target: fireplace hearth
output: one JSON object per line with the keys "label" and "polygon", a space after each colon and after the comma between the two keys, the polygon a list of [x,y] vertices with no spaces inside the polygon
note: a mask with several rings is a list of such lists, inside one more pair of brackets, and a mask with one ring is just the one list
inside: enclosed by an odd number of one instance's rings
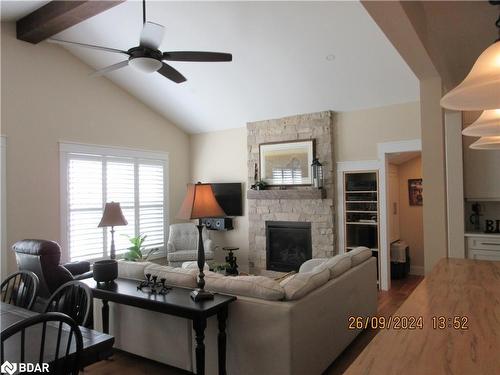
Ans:
{"label": "fireplace hearth", "polygon": [[268,221],[266,221],[266,270],[286,272],[293,271],[297,271],[304,262],[312,257],[311,226],[310,222],[269,221]]}

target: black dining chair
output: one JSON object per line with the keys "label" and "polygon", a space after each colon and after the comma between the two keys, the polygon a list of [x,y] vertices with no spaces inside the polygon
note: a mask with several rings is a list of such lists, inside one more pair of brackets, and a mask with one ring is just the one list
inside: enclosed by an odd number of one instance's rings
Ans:
{"label": "black dining chair", "polygon": [[36,299],[39,288],[39,280],[35,273],[28,271],[19,271],[7,277],[1,284],[0,291],[1,289],[1,301],[10,304],[27,309],[31,309]]}
{"label": "black dining chair", "polygon": [[38,363],[41,367],[44,363],[49,365],[49,373],[61,375],[66,374],[78,375],[80,368],[80,359],[83,349],[83,339],[79,326],[66,314],[52,312],[33,316],[18,322],[1,331],[1,364],[5,361],[27,363]]}
{"label": "black dining chair", "polygon": [[61,312],[71,317],[78,325],[87,326],[92,315],[92,293],[89,287],[84,283],[77,281],[69,281],[58,288],[51,296],[45,306],[44,312]]}

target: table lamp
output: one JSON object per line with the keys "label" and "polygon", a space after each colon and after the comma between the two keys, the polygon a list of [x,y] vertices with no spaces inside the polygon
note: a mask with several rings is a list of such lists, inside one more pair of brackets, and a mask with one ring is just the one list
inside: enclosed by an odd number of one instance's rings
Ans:
{"label": "table lamp", "polygon": [[123,226],[129,224],[123,215],[119,202],[110,202],[106,203],[102,218],[97,227],[111,227],[111,240],[110,259],[116,259],[116,253],[114,239],[114,226]]}
{"label": "table lamp", "polygon": [[196,184],[188,184],[186,196],[178,213],[176,218],[187,220],[198,219],[199,221],[197,226],[199,233],[197,260],[199,270],[198,283],[197,281],[198,288],[191,293],[191,297],[195,302],[203,300],[213,299],[213,294],[204,290],[205,283],[203,270],[205,263],[205,256],[203,240],[202,236],[203,226],[201,219],[205,218],[222,217],[226,215],[218,203],[214,195],[211,184],[203,184],[199,182]]}

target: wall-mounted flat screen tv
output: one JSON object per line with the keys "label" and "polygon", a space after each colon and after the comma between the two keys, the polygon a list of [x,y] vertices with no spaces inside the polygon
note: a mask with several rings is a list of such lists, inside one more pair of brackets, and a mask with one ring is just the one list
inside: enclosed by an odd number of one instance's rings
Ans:
{"label": "wall-mounted flat screen tv", "polygon": [[242,207],[242,188],[241,183],[211,183],[212,187],[215,197],[219,204],[226,214],[228,216],[243,216]]}

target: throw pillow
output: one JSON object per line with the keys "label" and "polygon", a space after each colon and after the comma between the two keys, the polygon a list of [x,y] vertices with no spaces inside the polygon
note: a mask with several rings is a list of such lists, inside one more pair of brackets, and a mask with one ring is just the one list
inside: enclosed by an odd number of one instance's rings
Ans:
{"label": "throw pillow", "polygon": [[348,253],[344,254],[340,254],[333,257],[329,259],[317,267],[323,267],[329,269],[330,273],[330,279],[335,278],[339,276],[351,268],[352,260],[350,255]]}
{"label": "throw pillow", "polygon": [[327,260],[329,258],[315,258],[307,260],[303,263],[302,264],[299,269],[299,273],[309,272],[315,267],[321,264]]}
{"label": "throw pillow", "polygon": [[365,247],[358,247],[354,249],[347,253],[351,256],[352,263],[352,267],[358,265],[366,260],[372,256],[372,252],[369,248]]}
{"label": "throw pillow", "polygon": [[295,300],[299,299],[328,282],[330,275],[330,270],[320,265],[309,272],[299,273],[288,278],[282,281],[280,285],[284,288],[286,300]]}

